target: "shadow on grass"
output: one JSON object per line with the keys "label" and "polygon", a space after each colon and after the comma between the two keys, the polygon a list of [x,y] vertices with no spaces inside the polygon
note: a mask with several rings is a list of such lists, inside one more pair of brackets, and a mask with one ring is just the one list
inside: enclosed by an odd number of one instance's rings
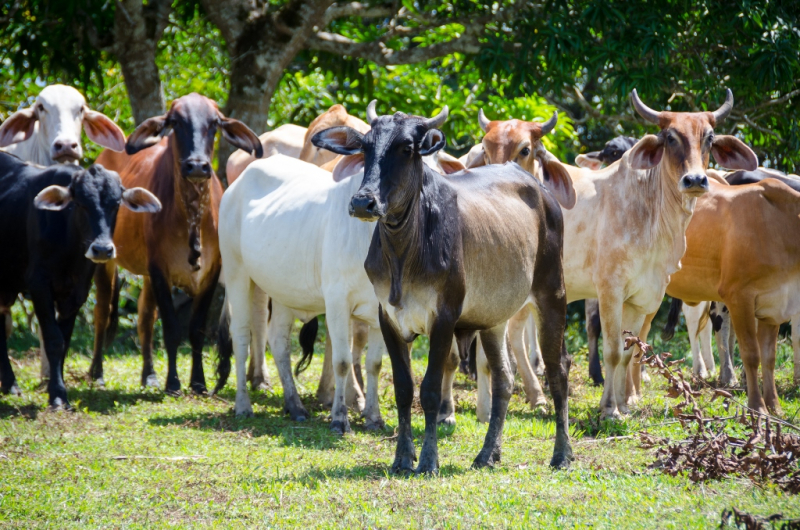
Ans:
{"label": "shadow on grass", "polygon": [[12,404],[4,402],[0,399],[0,419],[6,419],[19,416],[29,420],[36,420],[41,409],[39,406],[30,404],[21,406],[16,406]]}
{"label": "shadow on grass", "polygon": [[[323,469],[313,468],[302,474],[277,478],[277,482],[297,482],[307,488],[315,489],[321,483],[331,480],[352,480],[375,481],[390,478],[413,480],[424,480],[457,476],[466,473],[469,469],[450,464],[442,466],[437,477],[422,475],[417,475],[413,473],[403,474],[392,474],[391,469],[392,460],[388,460],[384,463],[377,462],[361,465],[349,466],[337,466]],[[276,479],[264,479],[264,482],[274,482]]]}

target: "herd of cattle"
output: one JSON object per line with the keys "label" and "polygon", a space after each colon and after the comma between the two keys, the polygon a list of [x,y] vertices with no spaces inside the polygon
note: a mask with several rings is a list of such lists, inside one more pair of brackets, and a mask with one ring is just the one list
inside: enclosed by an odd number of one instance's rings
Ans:
{"label": "herd of cattle", "polygon": [[[349,432],[348,407],[362,412],[368,429],[383,427],[376,387],[385,350],[391,361],[398,414],[397,446],[393,472],[438,470],[437,423],[455,424],[452,384],[458,365],[471,355],[478,380],[478,419],[490,424],[475,466],[499,462],[504,421],[516,370],[532,407],[546,402],[538,377],[545,373],[556,412],[556,440],[551,466],[567,466],[573,457],[568,436],[568,375],[571,361],[564,342],[567,302],[585,299],[590,346],[590,375],[604,389],[600,407],[603,417],[620,417],[639,396],[641,372],[623,345],[623,329],[646,334],[665,293],[675,298],[669,322],[673,328],[683,303],[692,346],[695,376],[705,377],[715,368],[710,349],[711,328],[717,333],[722,383],[736,384],[731,355],[734,332],[740,346],[750,409],[780,413],[774,377],[778,326],[789,319],[800,329],[800,178],[759,167],[755,153],[737,138],[713,132],[734,107],[731,91],[718,111],[690,113],[654,111],[632,93],[634,110],[659,130],[640,139],[614,138],[602,151],[578,156],[575,167],[559,161],[540,140],[557,125],[557,113],[547,122],[491,121],[481,111],[476,118],[486,135],[468,154],[458,159],[444,153],[447,106],[434,118],[378,114],[373,100],[363,122],[337,104],[305,128],[287,124],[258,137],[240,121],[223,116],[213,101],[194,93],[175,100],[166,114],[145,120],[128,138],[109,118],[88,108],[83,97],[71,87],[56,85],[42,89],[33,106],[12,114],[0,129],[0,247],[7,253],[0,263],[0,311],[7,321],[0,329],[0,391],[19,394],[7,349],[11,307],[23,292],[30,296],[39,322],[43,377],[47,378],[50,407],[69,407],[62,368],[78,312],[96,283],[94,354],[89,376],[103,384],[103,350],[114,337],[120,290],[119,266],[145,279],[138,303],[138,331],[143,357],[142,385],[157,386],[152,357],[153,326],[160,315],[168,358],[167,393],[181,393],[176,363],[181,331],[171,295],[176,286],[193,298],[189,335],[193,356],[190,386],[195,393],[207,392],[202,362],[206,319],[217,283],[225,281],[226,297],[220,328],[217,390],[224,386],[234,358],[237,384],[235,414],[252,415],[247,382],[255,389],[269,384],[264,352],[268,341],[284,391],[285,409],[295,421],[309,418],[295,386],[290,359],[290,334],[296,318],[305,323],[300,339],[306,363],[313,348],[317,316],[325,313],[328,332],[323,372],[317,397],[331,407],[332,431]],[[430,337],[428,364],[418,397],[425,416],[425,432],[418,463],[410,425],[414,388],[408,346],[421,333]],[[211,166],[217,129],[238,151],[228,159],[226,191]],[[92,141],[106,148],[89,169],[80,168],[82,128]],[[606,378],[602,375],[596,346],[602,324]],[[800,381],[800,348],[795,343],[795,382]],[[366,344],[366,386],[361,377],[361,354]],[[709,169],[710,155],[731,174]],[[759,363],[763,372],[763,394],[758,381]]]}

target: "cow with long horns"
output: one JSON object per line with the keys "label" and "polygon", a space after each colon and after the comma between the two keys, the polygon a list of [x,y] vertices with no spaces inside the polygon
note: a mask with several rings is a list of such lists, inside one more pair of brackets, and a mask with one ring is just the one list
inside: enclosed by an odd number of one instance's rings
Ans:
{"label": "cow with long horns", "polygon": [[564,274],[568,301],[598,297],[603,330],[606,376],[601,404],[602,417],[617,417],[628,412],[626,392],[626,374],[632,351],[624,351],[622,330],[640,330],[646,315],[656,310],[660,304],[671,275],[678,271],[686,246],[684,234],[691,218],[698,197],[707,192],[709,186],[706,171],[712,152],[718,164],[731,169],[755,169],[758,161],[753,151],[733,136],[715,135],[714,127],[728,116],[733,106],[733,95],[729,89],[724,104],[714,112],[683,113],[654,111],[645,105],[633,90],[632,102],[637,114],[660,128],[658,135],[646,135],[616,163],[597,172],[560,163],[541,143],[541,132],[551,126],[517,120],[480,122],[486,133],[483,142],[485,163],[516,161],[540,178],[550,190],[561,191],[567,186],[574,187],[574,208],[564,212]]}
{"label": "cow with long horns", "polygon": [[563,346],[566,304],[561,263],[562,217],[556,198],[562,201],[570,195],[568,187],[551,193],[515,163],[458,173],[448,178],[425,166],[421,157],[435,153],[445,145],[445,135],[438,129],[448,117],[447,107],[430,120],[397,112],[390,116],[377,116],[373,101],[366,112],[372,129],[365,135],[347,127],[336,127],[316,134],[314,144],[344,155],[364,156],[364,178],[349,204],[352,217],[377,223],[364,267],[381,304],[378,318],[392,364],[399,425],[393,472],[411,471],[416,456],[411,427],[411,407],[414,394],[408,344],[421,334],[430,335],[428,367],[421,386],[420,400],[426,419],[425,435],[416,473],[428,473],[438,471],[437,418],[440,410],[443,373],[454,336],[465,345],[479,332],[491,370],[493,387],[492,416],[483,447],[473,463],[477,467],[489,466],[500,461],[502,429],[513,384],[505,342],[507,322],[525,303],[532,302],[536,310],[540,342],[556,408],[557,434],[551,466],[567,466],[572,457],[567,430],[567,376],[569,365]]}

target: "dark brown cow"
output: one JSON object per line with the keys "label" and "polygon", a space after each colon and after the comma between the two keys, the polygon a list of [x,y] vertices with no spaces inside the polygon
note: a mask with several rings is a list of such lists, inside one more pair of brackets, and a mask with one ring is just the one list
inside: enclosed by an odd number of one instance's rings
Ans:
{"label": "dark brown cow", "polygon": [[126,154],[103,151],[97,162],[118,172],[125,187],[139,186],[151,191],[163,204],[162,212],[151,216],[137,216],[120,211],[114,236],[117,253],[116,259],[99,268],[95,278],[97,289],[94,356],[90,372],[92,378],[103,380],[102,358],[104,341],[109,321],[116,264],[145,278],[139,299],[138,330],[143,356],[142,385],[157,386],[152,357],[152,334],[157,308],[160,313],[169,361],[166,391],[178,395],[181,387],[177,373],[176,360],[180,331],[171,296],[171,287],[178,287],[194,299],[189,333],[193,356],[191,387],[195,393],[204,393],[206,388],[202,364],[202,351],[206,318],[221,268],[217,231],[219,203],[224,189],[211,166],[217,129],[221,129],[224,138],[235,147],[255,152],[259,158],[263,151],[257,136],[241,122],[223,116],[214,101],[193,92],[174,101],[166,115],[151,118],[142,123],[127,140]]}

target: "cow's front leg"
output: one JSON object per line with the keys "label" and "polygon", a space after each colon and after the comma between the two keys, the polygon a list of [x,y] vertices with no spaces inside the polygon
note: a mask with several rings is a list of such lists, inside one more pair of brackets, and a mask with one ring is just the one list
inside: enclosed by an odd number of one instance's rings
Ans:
{"label": "cow's front leg", "polygon": [[106,344],[107,331],[110,327],[112,315],[112,303],[115,287],[114,282],[120,280],[115,273],[116,264],[112,261],[96,267],[94,280],[96,291],[96,301],[94,309],[94,334],[93,357],[89,372],[90,377],[100,386],[104,386],[103,369],[103,357]]}
{"label": "cow's front leg", "polygon": [[8,333],[8,326],[2,325],[0,331],[0,391],[4,394],[20,395],[21,391],[16,383],[15,376],[8,355],[7,343]]}
{"label": "cow's front leg", "polygon": [[775,381],[774,374],[779,326],[767,324],[763,321],[758,321],[758,337],[762,363],[762,383],[764,400],[768,410],[775,415],[782,415],[782,410],[778,396]]}
{"label": "cow's front leg", "polygon": [[603,289],[598,288],[598,301],[602,326],[602,332],[604,344],[604,358],[606,373],[603,392],[600,403],[600,418],[620,418],[620,412],[616,401],[615,384],[615,379],[614,375],[621,362],[623,345],[622,330],[622,296],[615,288],[607,287]]}
{"label": "cow's front leg", "polygon": [[378,390],[379,380],[382,363],[382,358],[385,351],[385,347],[381,330],[377,328],[368,327],[368,346],[366,360],[367,379],[365,403],[365,407],[362,414],[365,419],[365,428],[368,430],[384,430],[385,424],[381,416]]}
{"label": "cow's front leg", "polygon": [[738,380],[734,369],[733,360],[733,352],[735,337],[730,317],[730,313],[726,305],[720,302],[712,302],[710,311],[720,363],[719,380],[719,385],[727,387],[734,387],[738,385]]}
{"label": "cow's front leg", "polygon": [[793,379],[795,385],[800,385],[800,315],[794,315],[791,320],[791,325],[793,356]]}
{"label": "cow's front leg", "polygon": [[492,386],[492,378],[491,369],[481,342],[480,337],[476,337],[475,343],[477,344],[475,355],[476,359],[477,387],[477,392],[476,415],[478,421],[482,423],[488,423],[491,416]]}
{"label": "cow's front leg", "polygon": [[294,421],[304,421],[310,417],[299,396],[293,376],[290,356],[291,350],[291,333],[294,322],[294,315],[292,311],[273,299],[271,318],[269,322],[267,336],[270,347],[284,391],[284,404],[285,410]]}
{"label": "cow's front leg", "polygon": [[63,360],[65,345],[65,341],[55,315],[55,303],[49,288],[49,282],[41,277],[37,277],[30,282],[30,292],[37,318],[42,331],[45,350],[48,356],[51,374],[48,385],[49,405],[51,409],[70,409],[65,385],[63,379]]}
{"label": "cow's front leg", "polygon": [[444,369],[450,355],[453,341],[455,319],[444,310],[440,310],[438,315],[434,321],[430,334],[430,348],[427,369],[420,388],[420,403],[425,415],[425,433],[418,466],[416,470],[417,473],[435,473],[439,470],[438,455],[437,418],[441,404],[442,385]]}
{"label": "cow's front leg", "polygon": [[509,402],[513,389],[513,378],[510,368],[508,352],[505,344],[506,322],[501,325],[480,333],[481,341],[487,362],[490,367],[492,376],[491,415],[488,428],[483,447],[473,463],[476,468],[490,466],[500,462],[501,454],[502,432]]}
{"label": "cow's front leg", "polygon": [[[368,344],[370,329],[369,325],[357,320],[353,320],[351,324],[352,328],[352,358],[355,380],[363,393],[366,389],[363,378],[361,363],[364,349]],[[353,405],[349,402],[349,406]]]}
{"label": "cow's front leg", "polygon": [[189,327],[189,337],[192,350],[192,366],[190,382],[190,387],[195,394],[201,395],[208,394],[204,375],[202,351],[206,335],[206,323],[209,309],[213,301],[219,276],[219,270],[217,270],[205,290],[199,293],[193,301],[192,312]]}
{"label": "cow's front leg", "polygon": [[143,285],[139,295],[138,306],[138,318],[137,331],[142,352],[143,364],[141,378],[141,385],[145,387],[159,388],[158,381],[154,368],[152,351],[153,347],[153,330],[157,313],[157,304],[150,276],[146,276],[143,280]]}
{"label": "cow's front leg", "polygon": [[[347,401],[348,378],[353,377],[351,385],[356,393],[360,393],[360,389],[356,388],[355,379],[353,372],[350,333],[351,328],[350,315],[350,308],[336,297],[330,296],[327,301],[326,308],[326,318],[332,349],[332,363],[335,382],[334,397],[331,412],[331,429],[334,433],[343,434],[351,431],[349,423]],[[363,404],[363,394],[360,398]]]}
{"label": "cow's front leg", "polygon": [[171,286],[164,272],[157,266],[151,265],[149,269],[151,289],[158,309],[161,321],[165,347],[168,357],[168,371],[165,390],[168,395],[181,396],[181,385],[177,370],[177,352],[180,341],[180,327],[171,296]]}
{"label": "cow's front leg", "polygon": [[445,363],[442,384],[442,397],[437,422],[440,424],[452,427],[456,424],[454,400],[453,395],[453,384],[456,372],[460,363],[460,358],[456,341],[454,340],[450,350],[450,354]]}
{"label": "cow's front leg", "polygon": [[701,353],[700,334],[701,330],[700,326],[703,320],[704,312],[707,308],[705,302],[694,306],[684,303],[683,310],[690,342],[690,348],[692,356],[692,370],[693,376],[702,379],[707,379],[710,374],[710,368],[713,369],[713,361],[711,367],[707,366],[706,359]]}
{"label": "cow's front leg", "polygon": [[397,440],[395,458],[391,468],[393,473],[405,473],[413,471],[413,462],[417,461],[411,426],[411,410],[414,394],[414,383],[410,365],[409,346],[397,331],[393,324],[381,306],[379,312],[379,318],[382,335],[392,364],[393,378],[398,415]]}
{"label": "cow's front leg", "polygon": [[[251,320],[252,294],[254,287],[249,277],[239,274],[231,268],[231,270],[226,269],[226,308],[225,312],[229,317],[229,336],[235,359],[236,383],[236,395],[234,409],[235,415],[249,417],[253,414],[246,378],[246,366],[251,340]],[[218,383],[217,391],[221,387]]]}
{"label": "cow's front leg", "polygon": [[268,376],[265,353],[267,341],[268,324],[270,317],[270,304],[269,297],[258,287],[254,285],[252,294],[251,317],[251,343],[247,377],[251,390],[260,390],[265,391],[271,388]]}
{"label": "cow's front leg", "polygon": [[732,324],[739,342],[741,358],[746,376],[748,407],[763,413],[768,412],[758,384],[758,369],[761,355],[757,331],[757,322],[755,316],[755,299],[745,296],[739,299],[730,300],[727,304],[730,314]]}
{"label": "cow's front leg", "polygon": [[332,408],[335,390],[333,370],[331,341],[329,333],[326,331],[326,336],[322,371],[316,396],[321,405],[326,408]]}

